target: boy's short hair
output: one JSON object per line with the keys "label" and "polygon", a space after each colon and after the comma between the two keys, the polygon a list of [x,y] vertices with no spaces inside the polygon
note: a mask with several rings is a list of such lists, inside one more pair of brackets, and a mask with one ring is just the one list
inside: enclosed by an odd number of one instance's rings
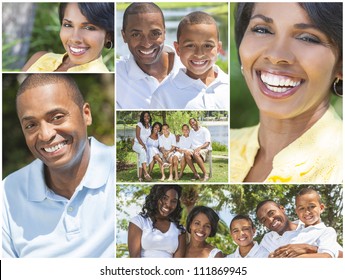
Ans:
{"label": "boy's short hair", "polygon": [[126,9],[123,16],[122,32],[123,30],[124,32],[128,22],[128,16],[130,15],[134,15],[142,13],[158,13],[160,14],[162,18],[163,25],[165,28],[165,21],[163,13],[159,6],[158,7],[155,3],[149,2],[132,2]]}
{"label": "boy's short hair", "polygon": [[168,129],[169,127],[170,126],[166,123],[165,122],[162,126],[162,129],[165,125]]}
{"label": "boy's short hair", "polygon": [[182,19],[179,24],[177,30],[177,42],[179,42],[179,39],[181,35],[183,28],[188,24],[206,24],[210,25],[213,24],[216,26],[217,32],[217,38],[219,41],[219,31],[218,26],[214,18],[210,15],[204,12],[200,11],[195,11],[182,18]]}
{"label": "boy's short hair", "polygon": [[321,197],[319,193],[314,189],[311,187],[304,187],[306,188],[302,188],[296,195],[295,200],[297,200],[297,198],[303,195],[308,194],[316,194],[318,198],[318,201],[321,205],[322,201],[321,203]]}
{"label": "boy's short hair", "polygon": [[229,228],[231,232],[231,228],[234,221],[239,220],[243,220],[241,219],[248,221],[251,225],[252,229],[254,229],[255,228],[252,220],[248,215],[239,214],[235,216],[231,221],[229,227]]}
{"label": "boy's short hair", "polygon": [[52,84],[62,83],[66,86],[68,90],[67,95],[71,97],[75,104],[82,110],[84,103],[84,99],[76,83],[69,75],[63,74],[29,74],[19,87],[16,97],[16,102],[17,104],[18,97],[28,90],[45,85]]}
{"label": "boy's short hair", "polygon": [[182,126],[182,130],[185,126],[186,127],[189,129],[189,126],[187,124],[183,124]]}
{"label": "boy's short hair", "polygon": [[212,237],[216,235],[218,227],[219,217],[218,215],[212,208],[204,206],[195,206],[188,215],[186,225],[188,234],[189,232],[190,234],[190,227],[192,222],[197,215],[201,213],[205,214],[209,220],[211,225],[211,232],[209,236],[210,237]]}

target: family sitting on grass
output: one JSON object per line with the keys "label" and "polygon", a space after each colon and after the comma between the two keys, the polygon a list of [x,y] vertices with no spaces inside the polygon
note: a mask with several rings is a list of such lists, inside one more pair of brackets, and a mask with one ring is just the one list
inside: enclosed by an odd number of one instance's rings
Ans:
{"label": "family sitting on grass", "polygon": [[[189,123],[191,130],[187,124],[183,124],[182,129],[182,135],[175,135],[169,131],[169,125],[156,122],[151,126],[151,114],[147,111],[143,111],[140,116],[140,120],[137,124],[136,129],[136,136],[134,140],[133,150],[139,155],[139,182],[152,180],[151,174],[155,164],[158,163],[161,173],[161,181],[166,180],[165,172],[165,168],[169,168],[169,174],[168,181],[179,180],[183,175],[184,170],[187,164],[194,174],[193,180],[199,180],[206,181],[210,178],[206,170],[204,163],[211,148],[211,137],[208,129],[199,125],[195,118],[190,118]],[[200,177],[194,165],[195,161],[199,165],[204,177]],[[179,170],[180,163],[180,172]]]}

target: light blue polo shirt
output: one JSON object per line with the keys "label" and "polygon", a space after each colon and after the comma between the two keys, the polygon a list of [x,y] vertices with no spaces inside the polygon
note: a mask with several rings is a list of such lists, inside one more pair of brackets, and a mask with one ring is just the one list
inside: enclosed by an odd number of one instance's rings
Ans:
{"label": "light blue polo shirt", "polygon": [[90,161],[85,175],[70,200],[56,194],[47,187],[44,180],[44,163],[38,159],[25,167],[11,174],[3,180],[3,205],[2,214],[3,218],[2,233],[3,257],[115,257],[114,233],[115,207],[114,162],[115,164],[114,148],[107,146],[90,137],[91,148]]}

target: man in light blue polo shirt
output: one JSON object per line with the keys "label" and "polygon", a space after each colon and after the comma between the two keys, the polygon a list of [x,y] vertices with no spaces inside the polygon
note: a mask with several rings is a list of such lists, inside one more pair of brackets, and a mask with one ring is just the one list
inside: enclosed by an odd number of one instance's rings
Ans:
{"label": "man in light blue polo shirt", "polygon": [[28,148],[37,159],[30,164],[6,177],[3,182],[3,198],[2,213],[3,217],[2,232],[3,257],[114,257],[114,155],[113,148],[106,146],[95,139],[87,136],[87,126],[91,125],[92,121],[90,105],[85,103],[76,83],[68,75],[39,74],[29,75],[18,90],[16,101],[17,112]]}

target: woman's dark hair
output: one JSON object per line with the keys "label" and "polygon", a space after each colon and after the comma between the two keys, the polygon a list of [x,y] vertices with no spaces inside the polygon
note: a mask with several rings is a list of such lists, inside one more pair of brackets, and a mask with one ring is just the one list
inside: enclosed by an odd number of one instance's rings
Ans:
{"label": "woman's dark hair", "polygon": [[148,114],[150,119],[149,122],[150,127],[151,125],[152,119],[149,111],[143,111],[140,115],[140,120],[139,120],[141,124],[145,127],[145,124],[144,117],[146,113]]}
{"label": "woman's dark hair", "polygon": [[[313,24],[323,33],[325,34],[336,49],[339,56],[337,61],[342,61],[343,53],[342,54],[343,44],[343,6],[341,2],[303,2],[298,4],[305,10]],[[238,4],[235,10],[235,38],[237,50],[238,50],[250,20],[255,3],[238,3]],[[337,85],[337,89],[338,93],[342,94],[342,80],[340,80]]]}
{"label": "woman's dark hair", "polygon": [[182,209],[180,201],[181,196],[182,192],[182,187],[178,185],[170,184],[172,185],[155,185],[151,188],[150,193],[146,196],[144,204],[142,208],[142,212],[140,212],[140,215],[145,218],[150,218],[153,224],[153,228],[155,228],[156,220],[156,216],[158,212],[158,201],[162,199],[166,193],[168,191],[171,189],[176,190],[178,197],[177,205],[175,209],[168,217],[170,222],[173,222],[179,230],[184,233],[185,231],[184,227],[180,223]]}
{"label": "woman's dark hair", "polygon": [[196,216],[201,213],[205,214],[209,220],[211,225],[211,232],[209,236],[210,237],[212,237],[216,235],[218,226],[219,218],[219,217],[215,211],[211,208],[204,206],[197,206],[192,209],[187,218],[186,226],[188,233],[192,233],[190,232],[190,228],[191,224]]}
{"label": "woman's dark hair", "polygon": [[154,122],[151,129],[151,133],[153,133],[153,130],[156,125],[159,125],[159,130],[160,128],[159,132],[160,132],[162,128],[162,124],[159,122]]}
{"label": "woman's dark hair", "polygon": [[[114,46],[114,3],[108,2],[89,2],[85,3],[77,3],[81,14],[87,18],[89,22],[100,28],[105,30],[111,41],[106,42],[105,47],[110,48]],[[66,7],[70,3],[60,3],[59,8],[59,14],[60,24],[62,24]]]}

